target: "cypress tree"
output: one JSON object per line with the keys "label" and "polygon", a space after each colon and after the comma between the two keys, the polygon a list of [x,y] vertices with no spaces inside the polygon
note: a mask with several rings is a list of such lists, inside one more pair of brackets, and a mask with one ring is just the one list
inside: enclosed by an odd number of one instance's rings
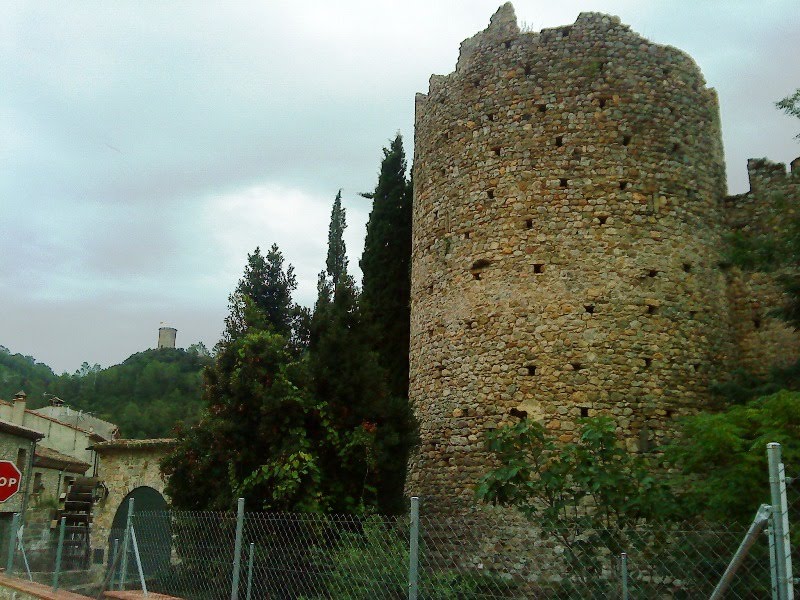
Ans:
{"label": "cypress tree", "polygon": [[341,190],[339,190],[335,198],[331,214],[328,237],[328,248],[326,260],[326,270],[331,282],[334,287],[343,281],[347,274],[348,260],[346,254],[346,249],[343,235],[346,228],[346,220],[345,211],[341,203]]}
{"label": "cypress tree", "polygon": [[373,193],[362,195],[372,199],[373,204],[368,223],[364,250],[360,263],[363,274],[362,301],[371,332],[374,348],[378,353],[381,366],[387,371],[391,394],[405,399],[408,395],[410,318],[410,273],[412,198],[410,181],[406,179],[406,162],[401,136],[399,132],[388,149],[384,148],[384,155],[377,184]]}
{"label": "cypress tree", "polygon": [[337,509],[349,512],[357,511],[376,503],[377,462],[375,458],[376,416],[386,397],[384,379],[375,355],[370,348],[362,321],[359,306],[359,295],[354,280],[347,272],[347,259],[343,234],[346,224],[340,192],[335,198],[331,214],[326,270],[319,274],[318,295],[311,326],[310,361],[315,397],[327,407],[331,422],[339,437],[338,453],[323,458],[323,472],[336,474],[340,487],[331,500],[338,503]]}
{"label": "cypress tree", "polygon": [[363,274],[362,304],[371,346],[385,375],[389,392],[376,407],[375,418],[378,425],[376,435],[376,461],[379,473],[378,484],[378,503],[382,510],[388,512],[400,512],[405,509],[403,490],[409,453],[416,440],[416,429],[408,399],[410,318],[410,268],[411,246],[412,190],[411,180],[406,178],[406,161],[401,137],[399,132],[388,148],[384,148],[379,177],[374,192],[362,195],[373,200],[373,204],[368,223],[364,250],[360,263]]}

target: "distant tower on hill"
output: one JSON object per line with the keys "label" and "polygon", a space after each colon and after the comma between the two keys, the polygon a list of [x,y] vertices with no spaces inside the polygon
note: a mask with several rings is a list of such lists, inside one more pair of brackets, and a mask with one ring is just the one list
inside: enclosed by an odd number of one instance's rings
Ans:
{"label": "distant tower on hill", "polygon": [[174,349],[176,348],[176,341],[177,329],[165,326],[162,324],[158,331],[158,340],[157,349],[167,348]]}

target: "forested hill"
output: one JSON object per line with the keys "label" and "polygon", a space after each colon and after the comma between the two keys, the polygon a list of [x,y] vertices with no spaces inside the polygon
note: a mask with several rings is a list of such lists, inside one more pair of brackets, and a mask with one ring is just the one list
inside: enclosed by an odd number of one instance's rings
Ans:
{"label": "forested hill", "polygon": [[55,380],[56,376],[50,367],[42,363],[36,361],[33,357],[20,354],[12,354],[5,346],[0,346],[0,398],[9,401],[17,391],[24,390],[32,398],[42,398],[44,393],[48,391],[49,387]]}
{"label": "forested hill", "polygon": [[37,362],[33,357],[14,354],[0,345],[0,398],[9,401],[20,388],[28,394],[28,406],[33,409],[48,404],[50,395],[58,396],[74,409],[86,411],[100,418],[117,424],[125,438],[169,437],[177,422],[192,423],[197,420],[202,403],[201,398],[202,370],[213,361],[202,346],[192,346],[189,350],[179,349],[148,350],[133,355],[120,364],[103,369],[85,364],[73,374],[55,375],[48,365]]}

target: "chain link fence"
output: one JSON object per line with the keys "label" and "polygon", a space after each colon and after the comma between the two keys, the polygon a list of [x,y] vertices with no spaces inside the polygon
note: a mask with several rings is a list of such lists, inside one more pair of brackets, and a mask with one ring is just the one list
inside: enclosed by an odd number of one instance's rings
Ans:
{"label": "chain link fence", "polygon": [[[419,519],[417,598],[427,600],[498,599],[504,598],[593,599],[609,598],[666,599],[709,598],[744,536],[744,527],[657,526],[627,531],[549,531],[534,527],[510,512],[454,516],[424,515]],[[239,560],[238,599],[349,600],[409,599],[411,534],[410,517],[348,516],[284,513],[246,513],[243,518]],[[171,512],[139,512],[132,519],[147,590],[194,600],[222,600],[231,598],[236,554],[236,517],[228,513]],[[751,599],[771,597],[770,562],[766,535],[762,535],[734,578],[726,598]],[[129,557],[124,588],[141,588],[134,555]]]}
{"label": "chain link fence", "polygon": [[[7,571],[29,580],[57,589],[66,589],[76,592],[90,595],[100,591],[102,587],[97,580],[102,577],[103,567],[92,567],[85,545],[85,539],[83,535],[48,519],[35,518],[21,524],[16,518],[4,523],[2,527],[2,536],[0,556],[0,565]],[[16,528],[16,536],[12,533]]]}
{"label": "chain link fence", "polygon": [[[105,562],[98,565],[68,548],[79,545],[81,533],[61,530],[57,522],[31,521],[20,529],[16,516],[0,542],[7,573],[96,597],[104,589],[145,589],[189,600],[401,600],[565,599],[680,600],[703,598],[791,600],[790,592],[776,592],[778,578],[775,528],[779,526],[770,506],[763,506],[750,529],[741,525],[691,523],[650,525],[630,530],[606,529],[550,529],[529,521],[513,510],[482,506],[460,513],[436,511],[437,506],[412,499],[410,515],[396,516],[245,512],[242,501],[238,512],[135,511],[131,505],[129,527],[111,532]],[[790,521],[800,510],[800,493],[790,487],[787,506]],[[798,555],[796,535],[790,541],[791,554]],[[730,583],[723,596],[720,589],[722,581]]]}
{"label": "chain link fence", "polygon": [[[415,577],[418,600],[623,598],[638,599],[682,599],[709,598],[746,532],[742,526],[661,525],[626,531],[551,531],[532,525],[515,513],[487,508],[476,514],[455,515],[425,514],[424,507],[418,525],[417,573],[410,566],[412,530],[410,516],[391,517],[289,513],[245,513],[240,524],[238,599],[333,600],[409,599],[410,578]],[[235,513],[166,511],[133,513],[128,553],[122,553],[125,530],[112,532],[107,564],[98,570],[63,570],[58,584],[63,588],[92,595],[97,589],[142,589],[142,576],[147,590],[192,600],[228,600],[232,595],[237,549],[237,517]],[[44,523],[23,527],[22,542],[14,544],[15,574],[52,586],[57,554],[57,530]],[[736,575],[725,598],[748,599],[771,598],[769,546],[766,534],[762,534]]]}

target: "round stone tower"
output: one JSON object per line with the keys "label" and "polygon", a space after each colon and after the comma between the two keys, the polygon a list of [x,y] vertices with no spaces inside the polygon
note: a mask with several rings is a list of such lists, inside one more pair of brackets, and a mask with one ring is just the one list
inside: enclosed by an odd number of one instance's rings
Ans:
{"label": "round stone tower", "polygon": [[431,77],[429,94],[417,96],[414,174],[410,397],[420,424],[421,445],[411,464],[408,492],[443,497],[450,503],[472,500],[474,484],[489,464],[483,449],[485,431],[525,415],[539,420],[564,441],[571,439],[582,416],[613,416],[630,450],[645,451],[666,440],[672,419],[697,409],[709,397],[709,384],[727,363],[731,346],[724,276],[719,267],[724,169],[717,100],[691,58],[680,50],[648,42],[612,16],[582,13],[573,25],[532,33],[519,31],[511,4],[500,7],[486,30],[463,42],[455,73]]}
{"label": "round stone tower", "polygon": [[158,337],[157,348],[160,349],[165,348],[172,349],[176,349],[176,341],[177,329],[161,325],[158,331]]}

